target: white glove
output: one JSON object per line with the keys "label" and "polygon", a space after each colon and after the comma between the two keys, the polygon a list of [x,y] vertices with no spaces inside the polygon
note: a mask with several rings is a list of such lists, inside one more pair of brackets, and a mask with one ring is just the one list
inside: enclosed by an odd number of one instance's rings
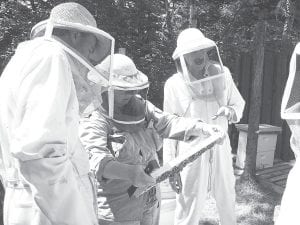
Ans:
{"label": "white glove", "polygon": [[135,187],[145,187],[153,185],[156,183],[154,178],[147,174],[146,174],[142,165],[133,165],[129,170],[129,178],[132,183]]}

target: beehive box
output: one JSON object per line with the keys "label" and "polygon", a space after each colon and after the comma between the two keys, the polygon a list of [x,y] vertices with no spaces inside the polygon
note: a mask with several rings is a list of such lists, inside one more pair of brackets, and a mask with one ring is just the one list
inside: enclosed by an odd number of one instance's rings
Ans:
{"label": "beehive box", "polygon": [[[281,129],[282,128],[266,124],[260,124],[259,127],[258,134],[257,153],[256,164],[256,168],[259,169],[265,168],[273,166],[274,156],[275,151],[276,147],[277,137],[278,133],[281,132]],[[247,140],[248,128],[248,124],[235,124],[236,128],[239,130],[239,134],[238,147],[236,161],[236,166],[242,169],[244,168],[245,164],[246,152]]]}

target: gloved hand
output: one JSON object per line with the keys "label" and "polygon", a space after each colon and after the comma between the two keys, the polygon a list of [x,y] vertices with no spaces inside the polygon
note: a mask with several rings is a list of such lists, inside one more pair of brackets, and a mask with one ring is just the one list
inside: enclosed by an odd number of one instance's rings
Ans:
{"label": "gloved hand", "polygon": [[235,112],[231,107],[227,106],[221,106],[218,110],[216,114],[214,115],[212,119],[214,120],[218,118],[216,117],[222,116],[226,117],[228,121],[232,121],[236,118],[233,118],[236,116]]}
{"label": "gloved hand", "polygon": [[[107,163],[104,168],[103,174],[97,174],[109,179],[114,179],[129,180],[136,187],[146,187],[152,185],[156,183],[154,178],[145,173],[144,169],[142,165],[131,165],[123,163],[114,160]],[[98,176],[98,180],[102,179]]]}
{"label": "gloved hand", "polygon": [[146,174],[142,165],[132,165],[130,169],[129,170],[129,178],[132,183],[135,187],[146,187],[151,185],[155,185],[155,183],[156,183],[154,178],[147,174]]}
{"label": "gloved hand", "polygon": [[178,194],[182,192],[182,184],[181,177],[179,173],[175,173],[173,176],[169,177],[169,182],[172,189]]}

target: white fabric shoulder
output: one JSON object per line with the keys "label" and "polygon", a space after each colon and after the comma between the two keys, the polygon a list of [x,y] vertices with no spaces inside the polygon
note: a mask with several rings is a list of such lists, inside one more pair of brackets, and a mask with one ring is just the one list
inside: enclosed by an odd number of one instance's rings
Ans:
{"label": "white fabric shoulder", "polygon": [[172,86],[176,85],[177,86],[184,83],[185,82],[182,77],[179,73],[176,73],[174,74],[166,80],[165,85],[166,86]]}

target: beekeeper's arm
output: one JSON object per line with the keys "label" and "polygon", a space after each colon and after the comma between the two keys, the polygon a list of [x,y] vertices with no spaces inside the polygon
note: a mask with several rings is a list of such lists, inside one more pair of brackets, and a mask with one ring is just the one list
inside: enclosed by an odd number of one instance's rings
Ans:
{"label": "beekeeper's arm", "polygon": [[232,110],[232,114],[229,118],[229,122],[234,123],[235,123],[239,122],[243,115],[244,105],[245,107],[245,102],[243,98],[237,88],[234,82],[229,70],[226,68],[225,67],[226,76],[226,80],[228,89],[227,96],[227,106]]}
{"label": "beekeeper's arm", "polygon": [[[164,112],[172,114],[178,114],[182,115],[183,113],[179,111],[178,106],[176,109],[176,105],[182,105],[180,104],[182,103],[178,102],[178,98],[174,97],[177,95],[174,92],[172,85],[169,81],[169,80],[165,83],[164,90],[164,104],[163,106]],[[176,157],[177,155],[177,150],[178,140],[166,139],[164,139],[163,144],[163,160],[164,164],[170,161]],[[171,187],[175,192],[179,194],[182,190],[182,185],[181,178],[179,173],[175,173],[173,176],[169,177],[169,182]]]}
{"label": "beekeeper's arm", "polygon": [[[169,81],[168,79],[164,87],[164,97],[163,108],[164,112],[167,112],[171,114],[177,114],[177,112],[178,110],[173,106],[176,106],[178,100],[176,99]],[[164,139],[163,144],[163,159],[164,163],[168,162],[176,157],[177,149],[177,140],[168,139]]]}
{"label": "beekeeper's arm", "polygon": [[90,162],[91,170],[95,173],[98,180],[105,182],[106,179],[118,179],[127,180],[131,181],[133,185],[137,187],[141,187],[146,186],[155,182],[153,178],[146,174],[142,165],[131,165],[123,163],[117,161],[113,154],[115,154],[108,147],[109,124],[106,119],[102,116],[100,112],[96,110],[88,117],[81,119],[80,126],[80,138],[85,148],[88,152],[90,156]]}
{"label": "beekeeper's arm", "polygon": [[211,135],[216,129],[220,130],[218,126],[210,125],[204,123],[198,119],[192,118],[186,118],[175,115],[177,112],[175,106],[178,105],[177,99],[174,98],[175,95],[172,92],[171,87],[169,87],[167,82],[165,86],[164,103],[164,111],[162,111],[157,108],[149,102],[147,104],[149,114],[151,118],[154,122],[154,126],[159,134],[164,138],[172,139],[174,140],[169,140],[165,139],[163,149],[164,153],[163,157],[165,162],[168,162],[176,156],[176,149],[177,141],[187,141],[194,137],[204,135]]}
{"label": "beekeeper's arm", "polygon": [[12,154],[17,160],[21,176],[29,183],[34,200],[43,213],[51,222],[51,224],[68,224],[81,225],[82,220],[86,221],[86,224],[92,224],[89,214],[86,210],[85,203],[79,191],[72,163],[69,159],[67,137],[68,130],[66,124],[68,120],[66,113],[70,98],[72,83],[72,76],[67,59],[63,52],[55,51],[43,53],[43,57],[39,56],[33,56],[27,66],[22,71],[27,74],[20,84],[15,95],[17,111],[11,113],[16,113],[15,132],[11,146]]}

